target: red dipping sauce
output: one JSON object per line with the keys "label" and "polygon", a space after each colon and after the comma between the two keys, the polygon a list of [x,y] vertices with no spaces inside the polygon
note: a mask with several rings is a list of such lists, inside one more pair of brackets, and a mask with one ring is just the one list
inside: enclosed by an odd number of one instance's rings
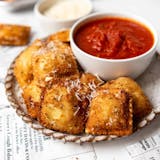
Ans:
{"label": "red dipping sauce", "polygon": [[74,39],[78,47],[89,54],[97,57],[109,59],[123,59],[135,57],[140,55],[144,53],[151,48],[154,42],[154,40],[153,36],[151,32],[148,28],[141,24],[135,21],[128,19],[110,17],[110,18],[106,17],[106,18],[96,20],[88,23],[81,27],[76,33]]}

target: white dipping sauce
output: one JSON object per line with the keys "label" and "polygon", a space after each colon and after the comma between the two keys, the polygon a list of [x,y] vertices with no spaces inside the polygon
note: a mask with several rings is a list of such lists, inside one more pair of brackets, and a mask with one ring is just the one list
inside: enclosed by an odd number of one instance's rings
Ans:
{"label": "white dipping sauce", "polygon": [[89,13],[91,9],[91,5],[88,0],[55,0],[55,1],[51,7],[50,7],[46,10],[44,11],[44,15],[51,18],[59,20],[69,20],[78,18],[85,15]]}

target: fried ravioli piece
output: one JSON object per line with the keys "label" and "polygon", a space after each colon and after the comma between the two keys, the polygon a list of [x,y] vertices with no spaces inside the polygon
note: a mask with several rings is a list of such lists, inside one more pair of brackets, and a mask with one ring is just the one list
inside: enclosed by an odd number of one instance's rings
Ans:
{"label": "fried ravioli piece", "polygon": [[31,64],[32,56],[33,54],[38,51],[38,50],[41,46],[42,45],[40,40],[35,40],[32,44],[23,51],[21,53],[16,59],[14,67],[14,74],[18,83],[22,89],[31,82],[33,78],[32,69],[32,62]]}
{"label": "fried ravioli piece", "polygon": [[96,88],[103,84],[104,83],[101,79],[96,76],[89,73],[83,73],[82,75],[78,74],[73,75],[70,77],[66,77],[68,78],[63,79],[64,86],[66,87],[69,92],[72,91],[74,91],[77,98],[78,99],[81,101],[85,100],[90,101],[91,99],[91,95],[94,91],[95,93]]}
{"label": "fried ravioli piece", "polygon": [[47,128],[55,130],[72,134],[79,134],[83,132],[86,118],[85,113],[87,106],[85,101],[82,102],[77,99],[74,92],[68,92],[66,87],[62,85],[56,84],[57,85],[53,85],[51,89],[49,89],[45,92],[43,101],[40,110],[39,109],[38,119],[40,123],[41,124]]}
{"label": "fried ravioli piece", "polygon": [[18,46],[25,45],[29,42],[30,34],[30,27],[28,26],[16,25],[4,24],[0,24],[0,45],[5,45]]}
{"label": "fried ravioli piece", "polygon": [[90,108],[89,115],[86,125],[85,132],[89,134],[98,135],[114,135],[121,136],[130,135],[132,132],[132,100],[130,96],[123,90],[117,89],[113,89],[111,90],[107,89],[103,86],[97,90],[95,97],[92,100],[90,104]]}
{"label": "fried ravioli piece", "polygon": [[130,78],[126,77],[121,77],[106,83],[106,87],[107,86],[112,89],[113,88],[119,88],[125,90],[127,92],[132,96],[133,100],[133,114],[134,122],[136,123],[140,122],[143,118],[151,112],[152,108],[152,107],[149,100],[148,99],[145,95],[141,88],[135,81]]}
{"label": "fried ravioli piece", "polygon": [[96,87],[97,88],[105,82],[103,81],[99,78],[99,77],[89,73],[83,73],[80,79],[81,82],[83,86],[81,92],[80,90],[80,94],[86,96],[90,101],[92,97],[92,96],[91,94],[96,91]]}
{"label": "fried ravioli piece", "polygon": [[30,83],[32,84],[27,85],[23,90],[23,94],[22,95],[24,99],[28,113],[32,118],[37,118],[37,115],[39,110],[41,99],[42,90],[39,86],[37,82],[37,81],[34,80]]}
{"label": "fried ravioli piece", "polygon": [[49,36],[47,39],[47,41],[51,41],[58,40],[62,42],[69,42],[70,40],[69,41],[69,36],[70,30],[64,30],[59,32],[58,32]]}
{"label": "fried ravioli piece", "polygon": [[49,42],[46,42],[45,47],[41,48],[39,54],[34,54],[33,58],[32,56],[33,75],[38,79],[43,82],[46,77],[58,77],[69,76],[75,74],[79,72],[78,70],[76,61],[72,53],[70,46],[66,44],[59,41],[53,41]]}
{"label": "fried ravioli piece", "polygon": [[93,86],[94,89],[103,84],[105,82],[99,78],[99,77],[94,75],[90,73],[83,73],[81,76],[81,80],[80,78],[81,82],[82,83],[87,86],[92,85],[92,87],[90,86],[91,89]]}

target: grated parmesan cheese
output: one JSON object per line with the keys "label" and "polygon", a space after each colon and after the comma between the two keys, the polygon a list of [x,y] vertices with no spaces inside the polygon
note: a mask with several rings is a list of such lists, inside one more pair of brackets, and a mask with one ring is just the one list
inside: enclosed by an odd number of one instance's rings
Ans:
{"label": "grated parmesan cheese", "polygon": [[76,116],[80,109],[79,105],[74,113],[74,116]]}
{"label": "grated parmesan cheese", "polygon": [[85,15],[89,13],[91,9],[91,7],[90,3],[86,0],[80,0],[82,1],[74,0],[56,0],[58,1],[54,1],[56,2],[52,4],[50,8],[48,8],[45,12],[44,10],[44,15],[51,18],[58,20],[69,20],[78,18]]}

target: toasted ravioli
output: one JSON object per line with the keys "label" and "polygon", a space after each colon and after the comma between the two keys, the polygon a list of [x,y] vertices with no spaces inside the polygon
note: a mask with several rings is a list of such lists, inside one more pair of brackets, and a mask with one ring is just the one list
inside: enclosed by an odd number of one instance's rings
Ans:
{"label": "toasted ravioli", "polygon": [[87,99],[89,102],[91,99],[92,93],[95,92],[96,88],[100,86],[103,82],[103,81],[96,76],[93,75],[89,73],[83,73],[82,75],[78,74],[73,75],[64,79],[62,79],[62,82],[69,92],[72,91],[74,91],[77,98],[81,101],[84,101],[82,100]]}
{"label": "toasted ravioli", "polygon": [[54,34],[50,35],[47,39],[49,41],[58,40],[62,42],[69,42],[70,40],[69,41],[69,36],[70,30],[62,30],[64,31],[60,31]]}
{"label": "toasted ravioli", "polygon": [[99,86],[105,83],[104,82],[104,81],[99,78],[99,77],[89,73],[83,73],[81,76],[80,80],[83,85],[84,83],[84,85],[92,90],[94,90]]}
{"label": "toasted ravioli", "polygon": [[83,73],[81,77],[81,82],[84,84],[88,85],[90,83],[94,83],[93,86],[94,84],[99,86],[103,84],[105,82],[99,78],[99,77],[94,75],[90,73]]}
{"label": "toasted ravioli", "polygon": [[23,90],[23,94],[22,95],[24,99],[27,109],[29,115],[33,118],[37,118],[37,113],[38,113],[41,101],[41,98],[42,90],[39,86],[37,82],[37,81],[34,80],[30,83],[32,84],[27,85]]}
{"label": "toasted ravioli", "polygon": [[59,41],[52,41],[48,43],[46,43],[45,47],[42,47],[39,52],[38,54],[34,54],[32,58],[33,74],[36,78],[42,81],[47,77],[55,77],[55,76],[59,77],[68,76],[78,73],[77,64],[75,59],[73,55],[70,47],[66,44]]}
{"label": "toasted ravioli", "polygon": [[105,82],[103,81],[99,78],[99,77],[89,73],[83,73],[80,79],[81,82],[83,86],[81,90],[80,89],[80,94],[84,95],[85,96],[90,100],[91,100],[92,96],[92,92],[93,94],[96,90],[96,88],[97,88]]}
{"label": "toasted ravioli", "polygon": [[132,96],[133,100],[133,112],[134,122],[136,123],[140,122],[143,118],[151,112],[152,108],[152,107],[149,100],[148,99],[145,95],[141,88],[135,81],[130,78],[126,77],[121,77],[114,80],[113,80],[105,84],[110,88],[119,88],[124,90],[130,94]]}
{"label": "toasted ravioli", "polygon": [[31,82],[33,78],[32,69],[32,64],[31,59],[32,61],[32,55],[36,52],[37,52],[41,45],[41,41],[39,40],[34,41],[29,47],[28,47],[23,51],[21,53],[17,58],[15,62],[14,69],[14,74],[21,88],[23,88]]}
{"label": "toasted ravioli", "polygon": [[43,101],[41,107],[39,111],[38,119],[41,124],[47,128],[55,130],[72,134],[79,134],[83,132],[86,118],[85,112],[86,114],[87,103],[84,101],[79,101],[76,97],[74,92],[68,92],[66,87],[62,85],[56,84],[58,85],[53,85],[51,89],[49,89],[45,92]]}
{"label": "toasted ravioli", "polygon": [[30,34],[30,27],[28,26],[16,25],[4,24],[0,24],[0,45],[5,45],[18,46],[25,45],[29,42]]}
{"label": "toasted ravioli", "polygon": [[133,125],[132,118],[132,100],[128,94],[123,90],[118,89],[110,90],[103,87],[103,88],[100,87],[96,93],[95,97],[92,100],[90,104],[90,108],[89,115],[86,125],[85,132],[90,134],[97,135],[114,135],[121,136],[128,135],[132,133],[132,123]]}

